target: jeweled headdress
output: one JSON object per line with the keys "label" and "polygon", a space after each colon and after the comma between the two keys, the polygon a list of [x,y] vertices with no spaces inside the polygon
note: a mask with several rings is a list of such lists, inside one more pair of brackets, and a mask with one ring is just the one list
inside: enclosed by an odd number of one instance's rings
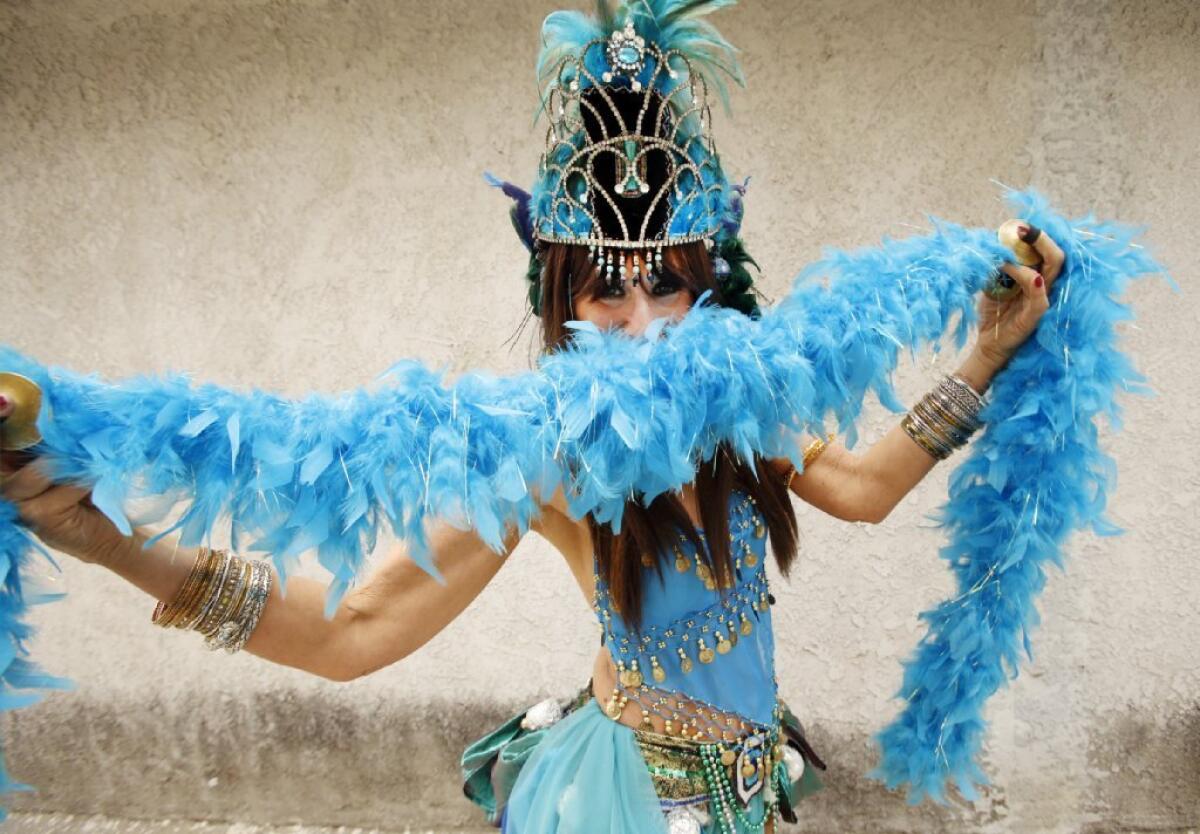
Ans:
{"label": "jeweled headdress", "polygon": [[[587,245],[594,259],[612,280],[623,276],[624,264],[619,250],[640,250],[648,275],[661,264],[662,247],[703,240],[710,249],[715,270],[728,304],[749,313],[757,312],[744,262],[752,263],[738,240],[745,186],[728,183],[711,135],[710,87],[728,104],[724,75],[744,84],[734,47],[701,17],[737,0],[623,0],[615,7],[607,0],[598,0],[594,16],[575,11],[555,11],[544,20],[537,71],[541,92],[538,113],[548,116],[546,141],[531,194],[488,175],[488,180],[514,199],[513,222],[533,257],[529,272],[531,305],[538,310],[536,241]],[[642,266],[635,257],[634,280]]]}

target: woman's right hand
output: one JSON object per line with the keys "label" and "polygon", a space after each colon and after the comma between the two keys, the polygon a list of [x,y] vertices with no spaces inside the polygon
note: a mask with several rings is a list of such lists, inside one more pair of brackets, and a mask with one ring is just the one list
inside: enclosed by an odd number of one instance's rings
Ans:
{"label": "woman's right hand", "polygon": [[0,454],[0,496],[15,504],[21,520],[48,547],[87,562],[99,563],[125,538],[106,516],[90,502],[90,488],[54,483],[40,470],[37,457],[15,469],[7,458],[13,457],[8,453]]}

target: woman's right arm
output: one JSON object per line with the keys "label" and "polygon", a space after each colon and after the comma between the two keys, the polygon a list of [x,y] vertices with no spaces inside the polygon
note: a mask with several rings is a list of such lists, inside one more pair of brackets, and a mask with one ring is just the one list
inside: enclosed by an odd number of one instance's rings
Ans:
{"label": "woman's right arm", "polygon": [[[498,571],[520,538],[513,529],[507,534],[503,556],[491,550],[476,534],[441,523],[431,526],[429,548],[446,583],[438,583],[396,547],[365,582],[346,593],[331,619],[323,616],[327,585],[304,576],[290,576],[285,597],[275,580],[256,628],[243,648],[261,657],[333,680],[348,681],[397,661],[423,645],[463,611]],[[52,483],[32,463],[12,472],[0,462],[0,495],[15,503],[23,522],[49,547],[111,570],[158,600],[169,601],[182,586],[198,554],[196,547],[182,550],[165,538],[143,551],[148,535],[140,529],[126,538],[89,501],[89,489]]]}
{"label": "woman's right arm", "polygon": [[[335,681],[350,681],[402,659],[428,642],[463,611],[497,573],[520,537],[510,531],[503,556],[490,549],[476,534],[439,523],[432,526],[428,544],[446,584],[437,582],[396,546],[363,583],[347,591],[331,618],[323,616],[328,584],[303,576],[289,576],[286,596],[282,594],[277,575],[259,620],[243,650],[276,663],[296,668]],[[164,538],[144,551],[141,546],[148,536],[141,530],[90,560],[102,565],[159,600],[168,601],[182,585],[199,551],[193,547],[180,551]]]}

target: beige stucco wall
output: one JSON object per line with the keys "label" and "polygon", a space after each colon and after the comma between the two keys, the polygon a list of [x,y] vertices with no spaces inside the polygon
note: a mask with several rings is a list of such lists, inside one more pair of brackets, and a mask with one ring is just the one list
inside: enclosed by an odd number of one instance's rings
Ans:
{"label": "beige stucco wall", "polygon": [[[991,180],[1040,187],[1063,209],[1147,224],[1147,241],[1185,289],[1181,296],[1150,280],[1130,292],[1139,319],[1124,329],[1125,346],[1161,391],[1157,399],[1128,399],[1125,432],[1106,437],[1122,473],[1109,505],[1126,536],[1072,540],[1067,577],[1054,576],[1045,594],[1035,662],[991,703],[987,765],[996,785],[975,807],[913,809],[861,776],[871,762],[868,737],[892,715],[901,659],[921,634],[914,614],[950,590],[927,514],[944,499],[949,465],[940,465],[882,526],[848,525],[799,505],[803,558],[791,584],[776,582],[780,684],[830,761],[827,790],[804,806],[804,831],[1092,832],[1200,827],[1200,561],[1195,281],[1200,250],[1200,6],[1193,2],[820,2],[749,3],[715,19],[743,54],[749,85],[715,129],[730,176],[752,176],[744,234],[774,298],[824,246],[852,247],[910,233],[928,212],[968,224],[995,225],[1005,218]],[[0,14],[0,338],[46,361],[116,376],[175,368],[207,380],[297,394],[363,385],[399,357],[503,371],[527,367],[532,329],[512,349],[504,343],[522,319],[524,255],[507,221],[507,200],[482,182],[483,169],[528,184],[534,172],[540,129],[531,128],[538,26],[556,2],[264,2],[260,0],[5,0]],[[554,552],[531,535],[476,604],[415,658],[350,685],[331,684],[248,656],[209,655],[192,636],[150,627],[151,601],[103,570],[67,561],[62,579],[70,599],[37,611],[36,658],[80,685],[1,721],[9,769],[40,793],[10,798],[10,808],[117,815],[448,830],[480,822],[455,781],[463,743],[518,707],[583,684],[598,637],[589,611]],[[902,366],[899,389],[911,404],[950,361]],[[897,419],[873,405],[864,424],[871,442]]]}

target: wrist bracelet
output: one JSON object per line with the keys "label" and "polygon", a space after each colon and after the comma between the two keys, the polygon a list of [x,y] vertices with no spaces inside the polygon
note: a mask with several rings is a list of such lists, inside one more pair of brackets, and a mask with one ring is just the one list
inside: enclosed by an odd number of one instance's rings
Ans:
{"label": "wrist bracelet", "polygon": [[201,547],[185,582],[169,601],[157,603],[151,620],[154,624],[165,627],[184,628],[199,631],[204,637],[204,645],[210,649],[224,648],[229,654],[238,651],[244,646],[260,619],[273,582],[273,571],[265,560],[246,561],[225,551]]}
{"label": "wrist bracelet", "polygon": [[984,397],[972,388],[968,382],[958,375],[949,375],[942,378],[936,387],[925,395],[902,419],[901,425],[905,432],[924,450],[938,460],[946,459],[956,449],[966,444],[971,436],[981,425],[978,415],[985,403]]}
{"label": "wrist bracelet", "polygon": [[200,547],[190,573],[172,599],[167,602],[159,601],[152,615],[152,623],[165,627],[173,627],[190,610],[198,595],[202,592],[216,559],[215,553],[206,547]]}

